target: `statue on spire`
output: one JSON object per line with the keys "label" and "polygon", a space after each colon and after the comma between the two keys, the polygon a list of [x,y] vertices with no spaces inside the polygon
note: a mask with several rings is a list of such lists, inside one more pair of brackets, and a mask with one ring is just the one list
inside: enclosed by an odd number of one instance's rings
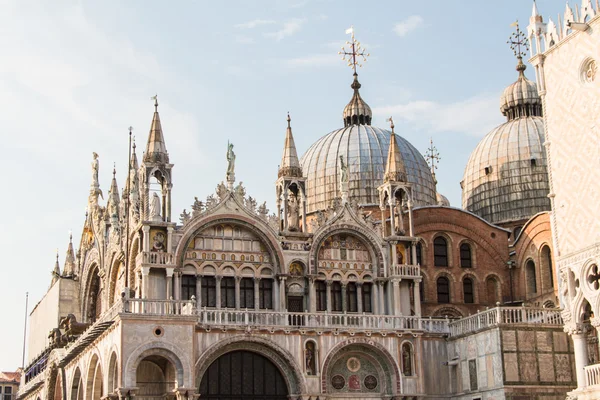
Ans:
{"label": "statue on spire", "polygon": [[93,174],[92,179],[92,186],[95,187],[99,187],[99,165],[98,154],[95,152],[93,152],[92,170]]}
{"label": "statue on spire", "polygon": [[235,158],[236,158],[235,154],[233,150],[234,145],[233,144],[228,142],[228,148],[226,157],[227,157],[228,164],[226,176],[226,179],[231,190],[232,186],[233,188],[233,184],[235,181]]}

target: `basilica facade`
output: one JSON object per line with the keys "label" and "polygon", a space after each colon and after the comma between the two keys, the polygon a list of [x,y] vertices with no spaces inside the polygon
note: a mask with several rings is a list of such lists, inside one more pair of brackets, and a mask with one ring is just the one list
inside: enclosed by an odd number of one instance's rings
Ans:
{"label": "basilica facade", "polygon": [[[161,126],[157,99],[146,146],[139,162],[134,144],[122,194],[114,172],[106,203],[100,204],[99,156],[94,153],[86,219],[77,250],[71,240],[62,267],[57,259],[50,288],[29,317],[37,329],[29,335],[29,362],[24,371],[18,398],[35,400],[158,399],[245,399],[560,399],[576,387],[580,372],[574,369],[573,345],[563,330],[563,315],[558,307],[559,278],[555,272],[556,241],[553,235],[543,104],[536,83],[527,79],[521,53],[517,54],[517,80],[502,93],[499,110],[508,120],[485,136],[470,157],[462,180],[463,208],[452,207],[437,190],[433,154],[430,165],[416,148],[395,132],[392,120],[389,129],[373,127],[371,109],[361,96],[358,75],[354,72],[351,97],[342,114],[343,127],[321,137],[298,158],[290,115],[282,128],[283,152],[275,183],[275,212],[248,195],[246,188],[235,180],[236,148],[228,144],[226,177],[205,200],[194,199],[189,212],[172,210],[174,162],[167,151],[168,131]],[[593,337],[587,336],[584,346],[594,345]]]}

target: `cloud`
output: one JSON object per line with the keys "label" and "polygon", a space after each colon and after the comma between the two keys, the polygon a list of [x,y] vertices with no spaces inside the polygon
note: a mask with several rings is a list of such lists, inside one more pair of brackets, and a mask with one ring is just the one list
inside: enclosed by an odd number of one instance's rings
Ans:
{"label": "cloud", "polygon": [[281,29],[277,31],[264,34],[266,37],[273,38],[278,41],[280,41],[286,37],[290,36],[299,31],[303,24],[307,21],[304,19],[293,19],[284,23]]}
{"label": "cloud", "polygon": [[403,37],[407,35],[410,32],[416,29],[424,21],[422,17],[418,15],[413,15],[398,23],[394,26],[393,30],[398,36]]}
{"label": "cloud", "polygon": [[235,25],[235,28],[246,29],[253,29],[257,27],[263,25],[267,25],[274,24],[277,22],[273,20],[257,19],[256,19],[250,21],[238,24]]}
{"label": "cloud", "polygon": [[396,121],[403,121],[419,129],[431,132],[451,132],[462,133],[474,136],[482,136],[489,132],[492,128],[502,122],[502,117],[498,110],[498,101],[497,96],[489,95],[479,95],[453,103],[443,104],[437,102],[424,100],[411,101],[401,104],[377,107],[373,108],[373,113],[385,117],[393,116]]}
{"label": "cloud", "polygon": [[251,44],[255,43],[255,40],[253,38],[246,36],[237,35],[234,40],[238,43],[243,44]]}
{"label": "cloud", "polygon": [[326,53],[328,54],[317,54],[285,60],[284,63],[289,67],[321,67],[339,65],[340,61],[336,54],[330,53],[332,54]]}

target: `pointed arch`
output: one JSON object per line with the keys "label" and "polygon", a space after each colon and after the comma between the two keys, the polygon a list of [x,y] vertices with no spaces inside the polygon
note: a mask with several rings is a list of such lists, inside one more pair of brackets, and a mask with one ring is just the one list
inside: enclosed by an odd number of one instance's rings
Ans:
{"label": "pointed arch", "polygon": [[86,384],[85,397],[86,400],[100,400],[104,395],[102,366],[98,354],[94,353],[90,361],[87,372]]}

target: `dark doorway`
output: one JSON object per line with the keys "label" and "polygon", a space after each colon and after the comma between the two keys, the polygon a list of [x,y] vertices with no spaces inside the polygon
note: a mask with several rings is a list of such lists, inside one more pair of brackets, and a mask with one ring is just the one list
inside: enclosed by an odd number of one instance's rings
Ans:
{"label": "dark doorway", "polygon": [[[303,313],[304,299],[302,296],[288,296],[288,313]],[[294,326],[299,326],[304,325],[304,315],[292,314],[289,317],[289,325]]]}
{"label": "dark doorway", "polygon": [[200,390],[200,399],[241,400],[288,400],[288,390],[282,375],[278,368],[269,360],[260,354],[248,351],[234,351],[221,356],[210,365],[202,378]]}

